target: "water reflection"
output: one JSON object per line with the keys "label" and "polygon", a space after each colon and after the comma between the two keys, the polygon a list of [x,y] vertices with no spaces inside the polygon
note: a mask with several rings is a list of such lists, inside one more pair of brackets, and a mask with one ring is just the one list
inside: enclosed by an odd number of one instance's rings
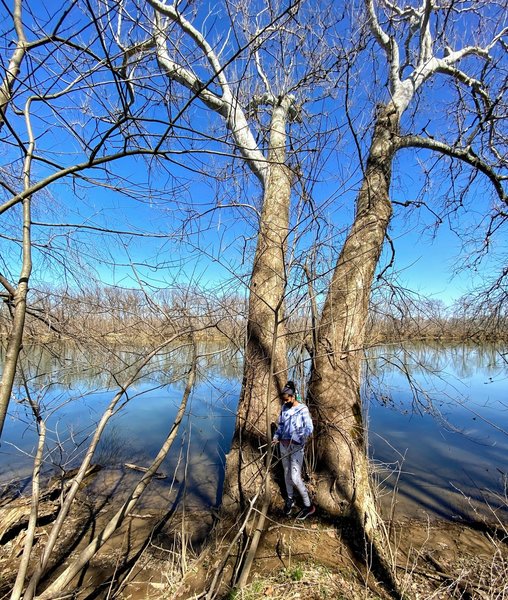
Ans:
{"label": "water reflection", "polygon": [[[70,469],[78,463],[87,445],[88,438],[116,390],[134,371],[150,349],[113,350],[109,356],[101,350],[87,354],[82,349],[65,345],[56,352],[54,348],[32,348],[23,365],[32,397],[40,402],[48,425],[48,437],[45,459],[46,470]],[[224,457],[232,437],[241,368],[241,356],[230,346],[201,343],[198,350],[197,382],[188,406],[186,418],[171,452],[161,469],[168,475],[168,481],[160,482],[149,495],[163,494],[175,470],[179,481],[185,480],[190,503],[209,506],[217,503],[217,490],[223,478]],[[122,469],[125,462],[147,466],[156,454],[172,425],[183,391],[190,360],[190,345],[178,345],[163,351],[144,368],[136,382],[126,392],[120,409],[109,422],[94,458],[96,462],[107,465],[111,469]],[[5,425],[0,452],[0,481],[4,482],[29,475],[31,468],[30,454],[34,452],[37,440],[33,417],[25,400],[26,390],[19,385]],[[109,481],[112,474],[104,472],[99,479]],[[124,480],[133,474],[126,473]]]}
{"label": "water reflection", "polygon": [[410,373],[416,373],[431,372],[435,374],[450,371],[455,377],[466,379],[474,376],[481,370],[487,378],[496,376],[507,377],[508,346],[497,344],[445,344],[437,342],[426,342],[424,343],[414,343],[397,346],[388,345],[371,348],[367,353],[372,373],[378,374],[382,371],[404,368]]}
{"label": "water reflection", "polygon": [[[413,345],[398,349],[380,348],[371,353],[368,370],[371,377],[364,390],[365,405],[368,416],[371,455],[380,468],[380,478],[388,476],[383,486],[389,493],[398,485],[398,510],[402,513],[421,516],[428,513],[447,518],[473,518],[487,499],[493,507],[505,504],[506,460],[508,445],[508,407],[506,391],[507,367],[505,346],[451,346]],[[401,472],[397,480],[397,474],[387,475],[390,469]]]}
{"label": "water reflection", "polygon": [[[21,360],[24,375],[35,391],[49,385],[65,389],[72,387],[82,387],[86,389],[109,389],[127,380],[139,367],[146,357],[155,348],[143,345],[127,348],[123,346],[81,346],[58,341],[50,343],[25,347]],[[220,344],[216,342],[199,342],[198,381],[215,375],[229,379],[238,379],[241,375],[241,354],[226,342]],[[163,383],[183,377],[189,366],[192,348],[190,342],[183,342],[170,345],[160,350],[141,371],[142,379]],[[5,349],[0,343],[0,362],[3,362]]]}
{"label": "water reflection", "polygon": [[[383,347],[370,350],[366,366],[367,379],[363,392],[369,430],[370,452],[382,480],[386,506],[390,505],[391,491],[398,486],[396,514],[420,515],[427,513],[447,518],[472,516],[479,501],[497,502],[496,494],[503,496],[508,444],[508,415],[506,347],[488,346],[414,344],[403,347]],[[133,371],[149,350],[144,348],[95,349],[91,352],[68,345],[49,348],[34,347],[26,354],[24,367],[31,393],[41,400],[50,430],[46,454],[47,470],[59,465],[69,468],[78,462],[86,446],[86,439],[116,389]],[[155,498],[169,503],[171,475],[175,472],[177,480],[172,493],[184,489],[188,504],[201,507],[218,503],[224,472],[224,463],[233,432],[236,404],[240,388],[242,356],[225,344],[201,344],[199,350],[198,381],[189,403],[186,418],[171,453],[161,468],[169,477],[154,484],[145,502]],[[154,359],[127,393],[122,407],[110,422],[96,455],[96,461],[108,465],[97,484],[121,477],[124,481],[138,477],[123,466],[126,462],[147,466],[156,454],[171,425],[180,401],[189,359],[190,348],[186,344],[168,348]],[[29,456],[37,442],[33,419],[23,399],[25,393],[20,387],[16,394],[18,401],[11,406],[0,450],[0,482],[29,474],[31,467]],[[389,474],[392,469],[400,469],[399,477]]]}

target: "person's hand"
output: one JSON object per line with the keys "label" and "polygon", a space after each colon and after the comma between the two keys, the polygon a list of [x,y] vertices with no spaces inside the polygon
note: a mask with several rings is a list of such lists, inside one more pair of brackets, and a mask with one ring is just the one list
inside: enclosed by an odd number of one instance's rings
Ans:
{"label": "person's hand", "polygon": [[276,439],[272,439],[271,444],[273,446],[274,446],[279,443],[279,440],[275,438]]}

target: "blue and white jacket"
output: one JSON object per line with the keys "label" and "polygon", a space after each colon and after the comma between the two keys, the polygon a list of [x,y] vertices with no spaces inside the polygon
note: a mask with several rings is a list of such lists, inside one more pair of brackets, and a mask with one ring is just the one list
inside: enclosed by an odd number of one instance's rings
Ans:
{"label": "blue and white jacket", "polygon": [[313,433],[313,424],[308,407],[302,403],[297,405],[288,407],[283,406],[278,419],[278,425],[273,437],[274,440],[289,440],[295,443],[303,445]]}

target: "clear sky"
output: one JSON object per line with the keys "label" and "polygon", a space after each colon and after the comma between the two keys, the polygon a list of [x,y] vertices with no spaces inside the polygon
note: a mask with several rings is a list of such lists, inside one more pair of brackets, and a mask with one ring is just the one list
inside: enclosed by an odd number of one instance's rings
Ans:
{"label": "clear sky", "polygon": [[[55,184],[35,197],[34,221],[49,224],[73,223],[84,228],[34,226],[36,244],[34,279],[38,284],[59,285],[73,280],[64,271],[71,263],[113,285],[166,287],[174,280],[182,284],[192,282],[212,287],[225,281],[241,283],[248,275],[255,235],[255,211],[259,206],[259,188],[252,174],[242,180],[239,169],[229,168],[230,159],[210,152],[232,153],[222,121],[195,100],[177,124],[188,129],[175,130],[170,138],[172,163],[127,159],[109,167],[109,172],[86,172],[90,180]],[[457,270],[472,249],[466,242],[480,235],[490,209],[491,186],[483,176],[469,185],[467,172],[452,182],[470,188],[454,212],[447,204],[451,182],[429,153],[404,153],[395,160],[391,195],[396,202],[420,199],[426,206],[411,211],[396,204],[389,233],[395,249],[395,269],[399,283],[421,294],[450,304],[495,267],[495,261],[484,261],[479,271]],[[325,225],[323,230],[330,256],[337,253],[352,218],[355,196],[360,184],[357,143],[365,159],[372,130],[371,125],[375,104],[387,101],[386,74],[381,54],[372,43],[356,64],[347,99],[343,80],[339,80],[333,93],[317,83],[302,90],[301,98],[307,97],[302,125],[292,125],[292,147],[299,147],[305,176],[317,177],[312,190],[313,203]],[[34,113],[37,150],[43,157],[66,165],[83,158],[90,151],[84,143],[108,127],[118,101],[107,71],[93,70],[83,86],[78,62],[55,76],[65,59],[56,52],[48,57],[41,46],[38,56],[44,59],[26,82],[49,93],[75,80],[75,89],[57,100],[39,103]],[[159,135],[174,110],[167,102],[168,93],[174,94],[175,104],[181,107],[189,96],[157,75],[154,60],[138,70],[146,79],[148,104],[143,108],[138,90],[134,106],[149,136]],[[418,98],[417,108],[402,125],[407,130],[439,132],[451,124],[443,109],[453,98],[441,79]],[[20,252],[11,239],[19,237],[18,212],[4,216],[5,234],[0,242],[4,259],[2,267],[14,277]],[[232,57],[242,41],[216,16],[200,22],[216,40],[221,39],[223,57]],[[255,68],[242,59],[225,70],[238,78],[246,95],[260,88]],[[297,44],[278,72],[269,51],[261,58],[273,86],[282,84],[294,54],[301,60]],[[1,148],[6,164],[20,164],[21,154],[12,139]],[[3,5],[3,57],[9,57],[12,28]],[[89,41],[89,50],[102,51],[90,24],[75,39]],[[11,124],[23,140],[28,139],[22,115],[11,114]],[[71,31],[85,22],[74,10],[67,24]],[[507,247],[501,231],[495,239],[495,251],[502,255]],[[34,179],[52,171],[52,166],[38,164],[34,171]],[[313,237],[307,232],[297,244],[303,253]],[[31,90],[17,89],[18,109]],[[233,202],[243,206],[210,212],[216,204],[227,205]],[[29,7],[45,15],[50,9],[35,1]],[[119,235],[99,233],[90,227],[133,233]],[[251,121],[254,128],[266,123],[266,115]],[[391,260],[388,246],[381,267]],[[206,73],[202,63],[195,64],[196,72]],[[316,161],[314,153],[319,144],[323,150]],[[306,67],[298,64],[295,70],[301,76]],[[348,124],[344,109],[345,101],[349,103]],[[34,27],[27,35],[32,40],[37,33]],[[8,140],[9,133],[5,127],[1,134]],[[177,151],[194,152],[180,157]],[[253,131],[261,140],[261,129]],[[442,222],[436,229],[437,214]],[[427,170],[429,182],[422,176]]]}
{"label": "clear sky", "polygon": [[[179,284],[192,282],[208,287],[248,275],[249,262],[242,264],[244,243],[240,237],[254,234],[252,227],[238,218],[245,209],[219,211],[202,222],[202,232],[186,237],[183,244],[179,234],[182,215],[169,204],[139,202],[122,194],[89,188],[78,203],[70,196],[67,186],[56,186],[54,192],[56,201],[66,207],[59,214],[68,213],[62,221],[143,234],[150,231],[153,237],[123,235],[120,243],[116,235],[105,235],[84,230],[77,236],[84,239],[84,251],[97,258],[97,271],[103,281],[128,287],[137,285],[133,272],[133,266],[144,282],[153,287],[166,287],[176,275]],[[409,217],[405,208],[396,211],[389,231],[396,253],[394,269],[401,284],[425,297],[442,300],[448,304],[467,292],[475,282],[475,273],[468,269],[455,273],[458,264],[464,257],[463,243],[446,222],[437,228],[433,227],[433,219],[418,212]],[[215,196],[214,182],[202,181],[188,184],[185,194],[198,199],[201,205],[214,205]],[[351,216],[351,205],[337,211],[334,216],[337,221],[341,218],[346,222]],[[319,193],[326,197],[333,194],[333,183],[319,187]],[[476,215],[465,214],[461,218],[469,225]],[[405,184],[406,193],[410,194],[412,187]],[[391,260],[386,251],[382,261]],[[247,198],[243,201],[247,204],[252,200]]]}

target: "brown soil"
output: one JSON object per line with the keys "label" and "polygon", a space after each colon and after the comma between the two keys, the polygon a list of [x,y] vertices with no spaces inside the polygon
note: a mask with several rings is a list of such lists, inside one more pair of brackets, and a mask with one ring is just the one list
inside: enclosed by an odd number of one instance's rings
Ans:
{"label": "brown soil", "polygon": [[[239,525],[227,528],[225,523],[214,520],[211,512],[194,512],[185,514],[132,514],[121,530],[106,545],[78,581],[79,591],[74,597],[85,599],[97,598],[183,600],[200,597],[208,590],[218,568],[222,566],[218,598],[251,600],[267,598],[302,599],[346,599],[351,600],[388,598],[389,594],[360,557],[362,545],[346,522],[331,522],[317,516],[301,522],[285,518],[279,513],[271,514],[261,541],[248,586],[241,592],[232,592],[228,586],[235,568],[238,548],[233,547],[230,559],[225,562],[226,550]],[[400,587],[406,598],[422,600],[458,598],[490,600],[508,598],[508,551],[506,529],[434,521],[406,520],[396,522],[390,532],[392,563],[395,567]],[[108,519],[107,514],[95,515],[96,506],[83,496],[76,505],[55,555],[53,578],[69,558],[69,552],[83,547]],[[22,530],[0,545],[0,598],[9,596],[25,534]],[[38,527],[35,550],[37,554],[50,525]]]}
{"label": "brown soil", "polygon": [[[282,518],[274,518],[262,539],[247,588],[240,594],[229,596],[248,600],[258,598],[283,598],[287,600],[302,598],[309,600],[331,598],[356,600],[393,597],[366,566],[358,553],[358,540],[351,540],[352,530],[345,524],[333,524],[317,518],[301,523]],[[404,597],[419,600],[458,598],[499,599],[508,597],[508,550],[504,532],[481,531],[463,524],[409,520],[398,522],[391,530],[391,551],[401,591]],[[195,597],[209,585],[210,576],[221,563],[223,555],[212,545],[213,550],[203,554],[176,594],[168,597],[182,600]],[[222,597],[227,597],[227,582],[231,577],[233,566],[232,560],[226,568],[223,580]]]}
{"label": "brown soil", "polygon": [[[331,598],[356,600],[386,598],[390,595],[353,551],[348,528],[316,519],[302,524],[276,516],[272,519],[262,539],[249,583],[242,595],[233,595],[228,586],[235,567],[236,550],[225,566],[221,579],[219,598],[283,598],[287,600],[302,598],[309,600]],[[88,597],[90,591],[105,583],[115,570],[123,583],[117,597],[126,600],[158,599],[165,600],[185,600],[196,597],[208,590],[216,569],[222,565],[229,539],[218,543],[218,530],[205,539],[211,523],[210,514],[202,513],[188,516],[184,528],[179,515],[158,531],[153,530],[154,521],[133,517],[129,527],[110,542],[90,568],[82,585],[80,597]],[[480,531],[461,524],[438,522],[407,521],[396,523],[391,536],[394,562],[401,587],[407,598],[417,600],[459,598],[497,599],[508,598],[508,552],[504,541],[486,531]],[[183,529],[189,543],[184,558],[181,550]]]}

